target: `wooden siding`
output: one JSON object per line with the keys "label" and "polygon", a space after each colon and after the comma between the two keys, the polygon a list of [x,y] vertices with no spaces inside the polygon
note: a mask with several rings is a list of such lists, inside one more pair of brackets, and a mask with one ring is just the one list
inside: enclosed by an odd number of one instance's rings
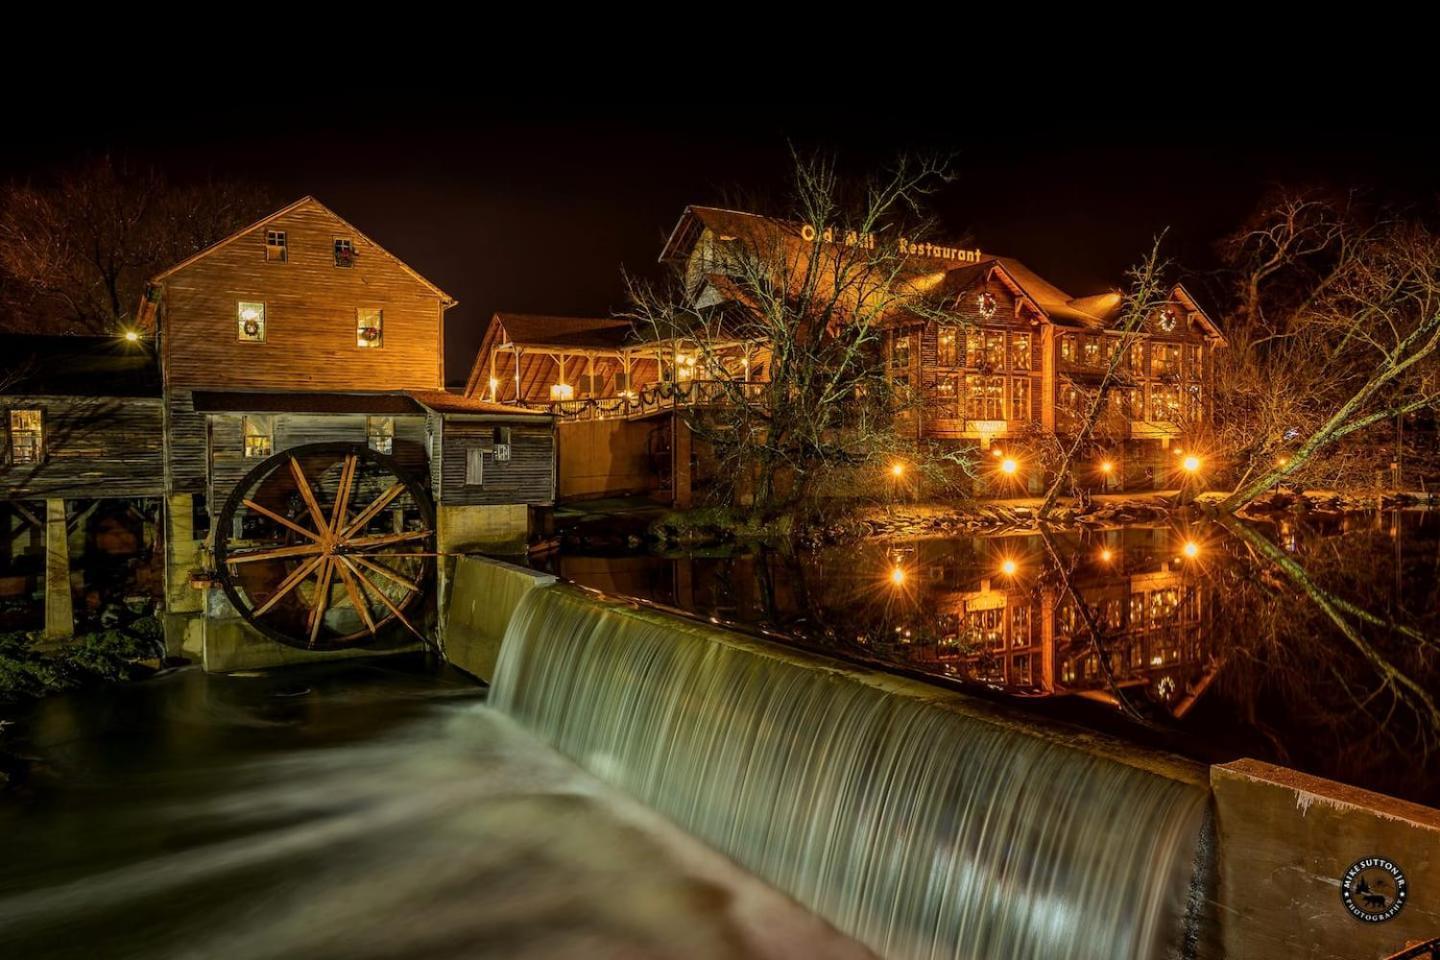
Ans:
{"label": "wooden siding", "polygon": [[[238,414],[210,414],[209,419],[209,461],[208,502],[212,513],[218,513],[236,484],[265,458],[248,458],[244,457],[243,416]],[[272,455],[304,444],[341,441],[366,443],[366,416],[362,414],[273,414],[273,432]],[[393,455],[401,467],[423,484],[428,479],[424,417],[417,416],[396,416]]]}
{"label": "wooden siding", "polygon": [[[435,291],[317,202],[308,201],[176,270],[162,281],[160,332],[166,385],[170,389],[398,390],[443,388],[442,300]],[[265,342],[241,342],[237,336],[237,305],[241,300],[265,303]],[[384,310],[381,348],[359,348],[356,342],[356,308],[373,307]],[[282,229],[287,235],[288,259],[284,263],[265,260],[265,231]],[[351,238],[355,248],[353,267],[335,266],[332,242],[337,238]]]}
{"label": "wooden siding", "polygon": [[[163,447],[163,405],[160,398],[97,398],[9,395],[0,400],[3,433],[0,438],[4,448],[0,468],[0,498],[158,496],[164,492]],[[10,409],[38,409],[42,410],[43,456],[39,464],[12,464],[8,423]]]}
{"label": "wooden siding", "polygon": [[[554,502],[555,478],[555,453],[554,430],[551,425],[525,425],[466,420],[447,419],[443,425],[442,441],[438,452],[441,465],[440,502],[452,505],[549,504]],[[484,450],[484,483],[479,486],[465,485],[467,452],[476,446]],[[492,455],[496,427],[508,427],[511,431],[511,460],[497,462]]]}
{"label": "wooden siding", "polygon": [[206,492],[207,420],[205,414],[196,412],[193,408],[191,390],[172,390],[166,392],[164,433],[165,439],[165,466],[166,482],[169,492],[197,494]]}

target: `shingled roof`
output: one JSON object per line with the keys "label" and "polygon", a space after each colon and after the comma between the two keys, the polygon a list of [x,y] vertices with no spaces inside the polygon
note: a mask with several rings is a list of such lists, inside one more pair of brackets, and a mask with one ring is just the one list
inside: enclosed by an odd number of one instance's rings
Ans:
{"label": "shingled roof", "polygon": [[162,393],[162,381],[152,342],[145,340],[134,342],[111,336],[73,336],[0,334],[0,393],[15,395],[116,397],[159,397]]}

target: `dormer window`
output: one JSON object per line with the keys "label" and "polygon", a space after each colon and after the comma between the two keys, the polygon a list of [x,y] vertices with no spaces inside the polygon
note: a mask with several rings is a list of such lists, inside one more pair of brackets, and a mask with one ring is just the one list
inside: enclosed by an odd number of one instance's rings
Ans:
{"label": "dormer window", "polygon": [[264,302],[248,302],[242,301],[237,303],[237,338],[243,342],[264,342],[266,335],[266,310]]}
{"label": "dormer window", "polygon": [[37,409],[21,409],[9,411],[10,463],[15,464],[35,464],[40,462],[43,448],[42,412]]}
{"label": "dormer window", "polygon": [[379,349],[383,344],[383,310],[378,308],[358,308],[356,312],[357,322],[357,347],[362,348]]}
{"label": "dormer window", "polygon": [[286,262],[288,258],[287,236],[285,231],[273,230],[266,230],[266,262]]}
{"label": "dormer window", "polygon": [[353,267],[355,260],[355,250],[352,239],[347,238],[335,238],[333,242],[334,262],[337,267]]}

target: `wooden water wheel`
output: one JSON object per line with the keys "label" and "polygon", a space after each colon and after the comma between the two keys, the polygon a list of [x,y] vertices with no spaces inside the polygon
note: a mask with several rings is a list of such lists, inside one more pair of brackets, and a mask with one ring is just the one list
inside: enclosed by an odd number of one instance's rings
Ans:
{"label": "wooden water wheel", "polygon": [[242,617],[271,639],[298,648],[320,650],[393,644],[410,634],[423,640],[421,619],[434,577],[434,511],[426,490],[387,456],[353,443],[316,443],[285,450],[261,462],[236,485],[217,520],[214,553],[217,577],[226,595]]}

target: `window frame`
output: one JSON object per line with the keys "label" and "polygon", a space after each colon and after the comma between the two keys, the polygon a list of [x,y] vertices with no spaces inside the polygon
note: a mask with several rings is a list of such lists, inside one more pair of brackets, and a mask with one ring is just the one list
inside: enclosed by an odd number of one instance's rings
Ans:
{"label": "window frame", "polygon": [[[1012,332],[1010,343],[1010,365],[1012,370],[1028,372],[1032,370],[1033,356],[1032,349],[1033,345],[1031,334],[1025,331]],[[1024,364],[1019,363],[1021,355],[1019,348],[1022,343],[1025,344],[1023,354]]]}
{"label": "window frame", "polygon": [[[356,348],[374,350],[383,349],[384,335],[384,307],[356,307]],[[373,312],[375,322],[373,326],[376,331],[376,335],[373,341],[366,341],[362,332],[370,327],[370,324],[366,324],[364,319],[366,311]]]}
{"label": "window frame", "polygon": [[[395,417],[391,415],[366,415],[365,427],[367,447],[373,451],[386,455],[393,455],[395,435]],[[383,442],[383,448],[376,445],[378,440]]]}
{"label": "window frame", "polygon": [[[236,304],[237,342],[249,344],[262,344],[268,341],[268,304],[264,301],[246,301],[237,299]],[[252,337],[246,335],[244,328],[246,320],[243,315],[246,307],[259,307],[258,328],[258,336]]]}
{"label": "window frame", "polygon": [[[332,253],[335,268],[352,268],[357,258],[357,252],[353,237],[344,237],[334,236],[332,240]],[[342,251],[348,251],[347,255],[342,258]]]}
{"label": "window frame", "polygon": [[[267,229],[265,237],[265,261],[271,263],[288,263],[288,235],[286,230]],[[278,256],[271,256],[274,251],[278,251]]]}
{"label": "window frame", "polygon": [[1005,420],[1007,383],[1005,377],[984,373],[967,374],[964,388],[965,406],[965,419],[971,421],[997,422]]}
{"label": "window frame", "polygon": [[[940,324],[937,330],[937,366],[952,368],[959,366],[960,354],[959,345],[963,336],[962,328],[954,324]],[[949,338],[948,350],[946,346],[947,333]]]}
{"label": "window frame", "polygon": [[[274,455],[275,439],[275,424],[273,415],[245,414],[241,418],[242,455],[244,460],[264,459]],[[252,453],[251,438],[265,440],[263,451],[257,449]],[[251,432],[251,423],[264,427],[261,431]]]}
{"label": "window frame", "polygon": [[[24,466],[40,464],[44,462],[46,452],[45,437],[45,422],[44,409],[40,407],[18,407],[8,409],[6,419],[7,443],[6,460],[9,465]],[[16,454],[18,450],[17,437],[23,434],[34,434],[34,443],[25,445],[32,450],[32,455],[24,459],[19,459]],[[33,413],[35,424],[34,430],[17,428],[17,419]]]}

